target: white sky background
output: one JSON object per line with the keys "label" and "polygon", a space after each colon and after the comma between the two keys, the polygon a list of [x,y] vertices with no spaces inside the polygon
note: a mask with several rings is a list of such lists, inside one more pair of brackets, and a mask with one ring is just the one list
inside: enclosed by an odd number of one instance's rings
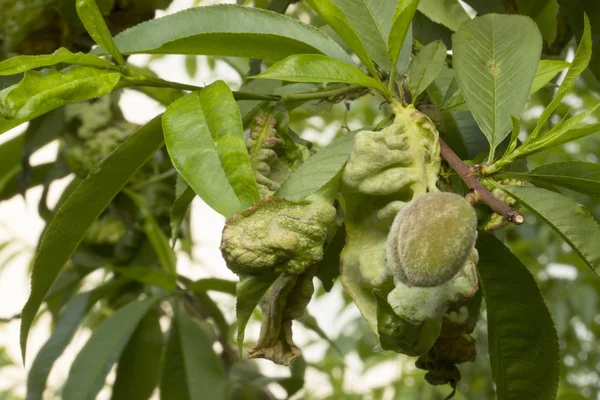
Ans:
{"label": "white sky background", "polygon": [[[11,249],[22,249],[19,255],[4,266],[6,258],[11,252],[4,250],[0,255],[0,318],[10,317],[20,312],[29,294],[29,264],[44,223],[37,213],[37,205],[43,188],[39,186],[28,191],[25,199],[19,196],[0,204],[0,243],[8,239],[12,240]],[[218,248],[224,219],[197,198],[192,205],[194,246],[194,262],[184,254],[179,254],[178,271],[193,279],[210,276],[231,279],[238,278],[226,268]],[[215,74],[208,68],[205,57],[198,57],[198,72],[194,79],[189,78],[184,67],[185,56],[168,56],[151,62],[149,66],[164,79],[202,86],[223,78],[234,90],[242,83],[235,71],[224,62],[218,62]],[[19,335],[20,321],[15,320],[9,323],[0,323],[0,349],[4,347],[16,366],[3,368],[0,375],[0,392],[13,387],[16,395],[25,396],[26,370],[20,362]],[[342,312],[341,308],[343,304],[340,288],[337,284],[331,293],[311,302],[308,309],[331,338],[337,336],[349,322],[358,316],[357,308],[352,307]],[[362,363],[356,354],[350,354],[345,360],[350,368],[345,378],[349,391],[359,392],[393,381],[402,366],[398,362],[375,369],[365,377],[358,374]],[[125,89],[120,103],[126,118],[132,122],[143,124],[164,110],[161,105],[138,92]],[[55,365],[49,377],[49,387],[56,390],[65,382],[70,364],[89,336],[90,331],[82,330],[77,333],[71,344]],[[318,361],[328,346],[321,340],[311,345],[318,337],[315,333],[307,331],[295,323],[294,332],[296,342],[301,348],[307,361]],[[50,334],[50,317],[46,313],[39,320],[30,333],[26,366],[30,366],[35,356]],[[311,392],[320,396],[326,395],[332,391],[325,376],[309,368],[306,379]],[[54,142],[34,154],[32,161],[33,165],[51,161],[56,157],[58,144]],[[49,198],[49,206],[54,205],[70,178],[66,177],[52,185]],[[234,299],[223,294],[218,300],[230,322],[234,321]],[[268,361],[260,361],[261,367],[270,374],[288,375],[287,369],[279,367]],[[194,0],[175,0],[166,13],[171,13],[194,6]],[[0,143],[5,142],[24,130],[24,125],[0,136]],[[101,274],[96,272],[85,279],[84,289],[94,287]],[[258,338],[258,324],[250,325],[247,332],[247,343]],[[136,55],[128,60],[134,64],[143,65],[148,62],[150,56]],[[309,132],[307,139],[319,141],[317,132]],[[109,399],[110,392],[105,389],[97,399]],[[46,399],[57,398],[52,396],[52,390],[46,390]],[[203,5],[223,1],[202,1]],[[114,369],[108,380],[114,379]],[[326,137],[334,133],[327,132]]]}

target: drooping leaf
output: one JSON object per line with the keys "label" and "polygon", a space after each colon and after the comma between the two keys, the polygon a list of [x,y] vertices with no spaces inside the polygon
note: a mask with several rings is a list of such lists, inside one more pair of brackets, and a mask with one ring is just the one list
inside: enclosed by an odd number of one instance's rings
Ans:
{"label": "drooping leaf", "polygon": [[213,350],[213,344],[202,327],[183,311],[177,310],[173,320],[169,340],[166,351],[160,386],[161,400],[190,400],[213,399],[226,399],[228,382],[219,359]]}
{"label": "drooping leaf", "polygon": [[537,122],[536,126],[530,135],[529,141],[535,140],[540,133],[546,122],[554,112],[565,96],[569,92],[578,76],[582,73],[589,63],[592,55],[592,43],[589,19],[584,15],[584,28],[583,35],[573,60],[559,88],[550,104],[545,108]]}
{"label": "drooping leaf", "polygon": [[163,347],[163,337],[159,320],[160,314],[157,308],[152,308],[139,323],[124,349],[118,362],[115,382],[113,386],[111,400],[145,400],[149,399],[158,381],[161,364],[161,358]]}
{"label": "drooping leaf", "polygon": [[470,16],[462,6],[458,0],[446,0],[442,1],[436,0],[420,0],[418,7],[418,10],[431,20],[437,23],[445,26],[453,31],[457,31],[464,22],[470,20]]}
{"label": "drooping leaf", "polygon": [[594,217],[576,201],[557,193],[545,189],[526,186],[501,186],[504,190],[546,223],[562,237],[591,269],[598,276],[600,272],[600,233],[600,227]]}
{"label": "drooping leaf", "polygon": [[176,287],[176,277],[173,273],[161,268],[138,266],[126,266],[124,267],[113,267],[111,268],[114,272],[135,280],[145,284],[154,285],[162,288],[168,291],[174,291]]}
{"label": "drooping leaf", "polygon": [[409,66],[406,76],[409,91],[412,96],[413,104],[418,96],[430,85],[443,69],[447,50],[444,44],[440,41],[435,41],[422,48],[416,57],[414,58]]}
{"label": "drooping leaf", "polygon": [[171,235],[172,246],[174,247],[182,224],[192,202],[196,195],[194,191],[179,174],[176,183],[176,197],[171,209],[170,215]]}
{"label": "drooping leaf", "polygon": [[420,0],[400,0],[396,9],[388,39],[388,49],[392,66],[395,65],[398,59],[404,46],[405,40],[410,29],[410,25]]}
{"label": "drooping leaf", "polygon": [[76,0],[76,11],[86,30],[96,43],[107,50],[120,67],[125,65],[125,61],[114,42],[111,34],[105,22],[101,12],[95,0]]}
{"label": "drooping leaf", "polygon": [[532,85],[531,84],[530,94],[536,92],[549,82],[559,73],[564,69],[570,66],[570,63],[565,61],[559,60],[540,60]]}
{"label": "drooping leaf", "polygon": [[357,32],[353,28],[344,14],[333,2],[326,0],[307,0],[311,7],[318,13],[320,17],[332,27],[335,31],[350,47],[365,65],[372,76],[377,77],[377,72],[369,54]]}
{"label": "drooping leaf", "polygon": [[390,70],[391,64],[387,47],[389,34],[392,24],[393,17],[399,0],[331,0],[342,11],[350,25],[358,35],[371,57],[380,67],[386,71]]}
{"label": "drooping leaf", "polygon": [[542,45],[542,39],[538,29],[534,22],[526,16],[489,14],[464,23],[453,36],[453,66],[458,85],[473,115],[489,142],[492,152],[508,134],[512,126],[510,115],[520,116],[528,99],[530,87],[536,72]]}
{"label": "drooping leaf", "polygon": [[299,201],[307,198],[336,177],[347,161],[350,151],[354,143],[355,132],[344,135],[337,139],[320,151],[311,157],[290,175],[277,191],[274,196],[280,196],[292,201]]}
{"label": "drooping leaf", "polygon": [[47,226],[39,244],[33,264],[31,294],[22,312],[21,337],[21,348],[24,359],[29,331],[35,316],[47,292],[61,269],[83,238],[86,231],[130,178],[163,144],[163,138],[159,115],[137,131],[124,142],[110,155],[91,170],[87,178],[81,182],[56,213]]}
{"label": "drooping leaf", "polygon": [[247,276],[241,277],[236,289],[236,312],[237,340],[238,352],[241,360],[246,326],[254,310],[262,297],[280,274],[270,270],[262,274],[254,276]]}
{"label": "drooping leaf", "polygon": [[154,250],[159,259],[162,266],[166,271],[173,275],[177,274],[177,260],[175,252],[170,245],[166,236],[162,231],[155,218],[151,215],[146,215],[144,225],[144,231]]}
{"label": "drooping leaf", "polygon": [[0,111],[4,118],[0,117],[0,133],[54,109],[69,103],[82,101],[102,96],[110,92],[120,80],[121,74],[111,70],[105,70],[84,66],[78,66],[61,71],[49,70],[40,72],[30,71],[26,72],[22,80],[17,84],[0,91]]}
{"label": "drooping leaf", "polygon": [[[273,60],[278,60],[293,54],[323,54],[352,65],[352,61],[347,53],[329,37],[316,28],[289,17],[262,9],[233,5],[216,5],[192,8],[173,14],[139,24],[122,32],[113,39],[122,54],[185,54],[245,57]],[[104,54],[101,49],[95,54]]]}
{"label": "drooping leaf", "polygon": [[106,377],[112,367],[116,363],[139,323],[158,300],[157,296],[141,301],[135,301],[128,304],[118,310],[112,315],[101,323],[93,332],[90,338],[78,354],[71,366],[68,377],[62,392],[62,398],[66,400],[86,400],[95,398],[104,385]]}
{"label": "drooping leaf", "polygon": [[106,69],[118,70],[117,66],[106,60],[94,55],[81,53],[73,53],[65,48],[60,48],[53,53],[48,55],[29,56],[31,55],[16,56],[0,62],[0,75],[11,75],[16,74],[40,67],[52,66],[61,63],[65,63],[95,67]]}
{"label": "drooping leaf", "polygon": [[340,82],[368,87],[376,89],[382,92],[386,90],[382,84],[373,78],[368,76],[355,67],[349,65],[326,56],[318,55],[294,55],[272,65],[269,69],[253,78],[274,79],[296,82]]}
{"label": "drooping leaf", "polygon": [[172,103],[164,114],[163,123],[167,148],[174,165],[178,172],[204,201],[216,211],[227,217],[238,211],[242,211],[260,198],[259,192],[249,160],[243,135],[243,128],[240,114],[232,94],[224,82],[218,81],[203,89],[189,94]]}
{"label": "drooping leaf", "polygon": [[203,291],[216,291],[229,294],[235,296],[236,292],[236,288],[237,282],[233,281],[216,278],[203,278],[205,279],[200,279],[193,282],[188,285],[188,289],[194,292]]}
{"label": "drooping leaf", "polygon": [[533,277],[524,265],[497,239],[490,234],[484,233],[478,238],[477,247],[479,254],[478,270],[487,308],[489,351],[492,370],[492,377],[496,386],[496,398],[500,400],[516,400],[523,399],[552,400],[556,398],[559,375],[559,350],[557,334],[551,317]]}
{"label": "drooping leaf", "polygon": [[50,337],[38,352],[32,364],[28,374],[27,383],[27,400],[42,400],[47,378],[54,363],[63,352],[71,340],[86,314],[98,300],[117,288],[123,283],[119,281],[111,281],[91,291],[82,293],[73,298],[65,307],[61,313],[57,323]]}

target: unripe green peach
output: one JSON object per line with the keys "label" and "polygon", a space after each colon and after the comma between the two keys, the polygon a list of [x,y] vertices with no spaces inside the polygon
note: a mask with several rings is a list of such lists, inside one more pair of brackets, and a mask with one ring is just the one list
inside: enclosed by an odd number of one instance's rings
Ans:
{"label": "unripe green peach", "polygon": [[410,202],[397,214],[389,234],[386,247],[387,265],[396,280],[409,286],[430,287],[438,286],[448,281],[458,273],[465,263],[475,243],[477,235],[477,221],[475,211],[465,199],[456,194],[444,192],[434,192],[417,197]]}

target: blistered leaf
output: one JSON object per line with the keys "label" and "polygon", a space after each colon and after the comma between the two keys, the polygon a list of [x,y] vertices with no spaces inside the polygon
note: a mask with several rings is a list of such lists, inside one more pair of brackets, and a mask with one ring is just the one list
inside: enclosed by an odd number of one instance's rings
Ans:
{"label": "blistered leaf", "polygon": [[62,63],[66,63],[107,69],[118,70],[117,66],[106,60],[94,55],[81,53],[73,53],[65,48],[60,48],[53,53],[48,55],[40,55],[32,56],[30,55],[16,56],[0,62],[0,75],[13,75],[33,69],[41,67],[51,66]]}
{"label": "blistered leaf", "polygon": [[594,217],[581,205],[569,198],[562,195],[545,189],[526,186],[502,186],[502,189],[539,217],[561,236],[593,271],[597,276],[600,271],[600,232],[600,227]]}
{"label": "blistered leaf", "polygon": [[117,148],[111,155],[95,166],[86,179],[81,182],[56,213],[47,226],[39,244],[33,264],[31,294],[22,312],[21,337],[21,347],[24,359],[29,330],[39,308],[51,285],[66,262],[83,238],[86,231],[131,177],[163,144],[163,138],[159,115],[137,131]]}
{"label": "blistered leaf", "polygon": [[478,267],[487,310],[490,363],[492,368],[492,377],[496,386],[496,397],[500,400],[514,400],[526,399],[555,400],[559,377],[559,350],[557,334],[549,312],[532,275],[527,269],[501,242],[491,235],[485,233],[480,235],[477,246],[480,256]]}
{"label": "blistered leaf", "polygon": [[98,45],[105,48],[120,66],[125,66],[125,61],[114,42],[111,34],[105,22],[101,12],[95,0],[76,0],[76,7],[77,13],[85,28],[90,35]]}
{"label": "blistered leaf", "polygon": [[[245,57],[273,60],[278,60],[293,54],[323,54],[352,65],[352,61],[347,53],[329,37],[316,28],[289,17],[262,9],[233,5],[214,5],[192,8],[139,24],[122,32],[114,38],[116,45],[123,54],[188,54]],[[97,53],[103,54],[101,48]]]}
{"label": "blistered leaf", "polygon": [[349,65],[326,56],[318,55],[294,55],[276,63],[267,70],[261,74],[254,76],[255,78],[270,79],[276,79],[285,81],[300,82],[340,82],[373,88],[383,92],[387,89],[378,81],[366,75],[355,67]]}
{"label": "blistered leaf", "polygon": [[124,348],[140,322],[152,306],[157,302],[158,298],[154,297],[145,300],[132,302],[121,308],[103,322],[94,330],[92,335],[73,361],[67,380],[62,391],[62,398],[66,400],[87,400],[95,398],[104,385],[106,377],[113,365],[117,362]]}
{"label": "blistered leaf", "polygon": [[120,80],[121,74],[111,70],[105,70],[84,66],[79,66],[61,71],[49,70],[40,72],[30,71],[26,72],[22,80],[17,84],[0,91],[0,112],[4,115],[0,119],[0,133],[13,127],[54,109],[69,103],[82,101],[102,96],[110,92]]}
{"label": "blistered leaf", "polygon": [[508,134],[512,126],[510,115],[520,116],[526,104],[533,79],[535,75],[542,47],[542,39],[536,24],[527,17],[515,15],[501,15],[491,14],[476,18],[463,24],[453,36],[453,66],[458,85],[473,115],[489,142],[492,152]]}
{"label": "blistered leaf", "polygon": [[243,135],[242,119],[232,94],[224,82],[218,81],[203,89],[189,94],[172,103],[164,114],[163,123],[167,148],[174,165],[180,174],[201,198],[216,211],[227,217],[238,211],[242,211],[260,198],[259,192],[249,160]]}

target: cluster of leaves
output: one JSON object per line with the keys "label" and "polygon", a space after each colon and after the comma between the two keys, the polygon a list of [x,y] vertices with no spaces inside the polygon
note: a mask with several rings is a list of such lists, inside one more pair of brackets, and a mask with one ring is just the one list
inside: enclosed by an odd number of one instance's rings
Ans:
{"label": "cluster of leaves", "polygon": [[[100,47],[84,55],[70,40],[52,54],[15,56],[0,63],[0,76],[5,76],[0,93],[0,133],[30,120],[26,133],[0,146],[7,172],[0,179],[0,199],[9,198],[35,184],[48,184],[72,171],[59,163],[30,167],[22,158],[57,137],[63,137],[66,155],[69,135],[81,138],[86,116],[72,119],[69,104],[96,99],[123,88],[137,88],[165,103],[167,110],[106,151],[106,157],[69,186],[56,208],[50,211],[43,200],[39,213],[48,220],[33,261],[32,292],[22,312],[21,347],[25,357],[28,333],[43,303],[57,321],[54,331],[33,362],[28,380],[28,399],[41,399],[50,369],[96,303],[103,302],[113,311],[97,325],[73,364],[61,396],[66,399],[91,399],[103,388],[110,369],[118,363],[112,398],[147,399],[158,385],[163,399],[270,397],[265,385],[275,381],[291,396],[301,389],[306,365],[301,358],[293,364],[291,378],[268,379],[247,363],[240,363],[231,347],[233,331],[208,291],[218,291],[237,296],[237,346],[242,350],[245,327],[264,293],[289,290],[277,272],[246,276],[237,284],[212,278],[193,282],[177,273],[175,241],[186,236],[187,208],[196,195],[226,218],[248,209],[262,197],[243,134],[257,117],[276,120],[277,133],[283,144],[278,154],[290,170],[273,194],[295,203],[325,192],[337,196],[340,175],[354,141],[349,132],[305,160],[310,146],[294,133],[310,114],[309,100],[357,101],[373,91],[380,99],[367,98],[370,103],[412,103],[436,121],[441,135],[461,158],[482,164],[476,170],[484,186],[516,201],[555,231],[597,275],[600,264],[600,227],[592,215],[558,186],[596,198],[600,192],[599,166],[590,162],[562,162],[524,170],[522,160],[600,130],[600,124],[584,124],[597,107],[553,121],[562,101],[591,61],[594,49],[584,1],[577,7],[565,1],[557,20],[557,1],[540,1],[536,8],[523,1],[466,1],[481,15],[473,20],[457,1],[410,0],[370,2],[310,0],[296,7],[328,25],[321,29],[280,14],[291,2],[274,0],[266,9],[229,5],[199,7],[137,25],[113,37],[101,10],[114,10],[121,2],[78,0],[74,9],[87,33]],[[559,351],[556,330],[533,276],[502,242],[486,233],[478,240],[480,285],[486,303],[491,369],[498,399],[555,398],[558,385]],[[252,58],[253,76],[236,92],[220,80],[204,88],[166,81],[126,63],[127,54],[212,55],[238,64],[227,56]],[[518,140],[522,129],[519,119],[531,95],[543,90],[565,68],[567,73],[524,142]],[[339,222],[326,244],[323,259],[312,272],[328,291],[339,273],[339,254],[344,243],[344,230]],[[24,20],[18,37],[2,32],[5,51],[33,52],[17,46],[44,24]],[[78,293],[81,280],[98,267],[106,269],[107,281],[90,291]],[[539,57],[562,52],[574,33],[579,44],[572,63]],[[116,235],[89,234],[112,217],[124,225]],[[442,183],[457,193],[465,190],[448,170]],[[166,347],[159,319],[168,315],[170,326]],[[510,185],[511,179],[529,181],[533,185]],[[372,130],[383,128],[390,119],[380,121]],[[517,13],[531,16],[491,14],[487,12]],[[285,306],[273,318],[281,320]],[[589,13],[594,24],[598,13]],[[572,30],[563,31],[565,20]]]}

